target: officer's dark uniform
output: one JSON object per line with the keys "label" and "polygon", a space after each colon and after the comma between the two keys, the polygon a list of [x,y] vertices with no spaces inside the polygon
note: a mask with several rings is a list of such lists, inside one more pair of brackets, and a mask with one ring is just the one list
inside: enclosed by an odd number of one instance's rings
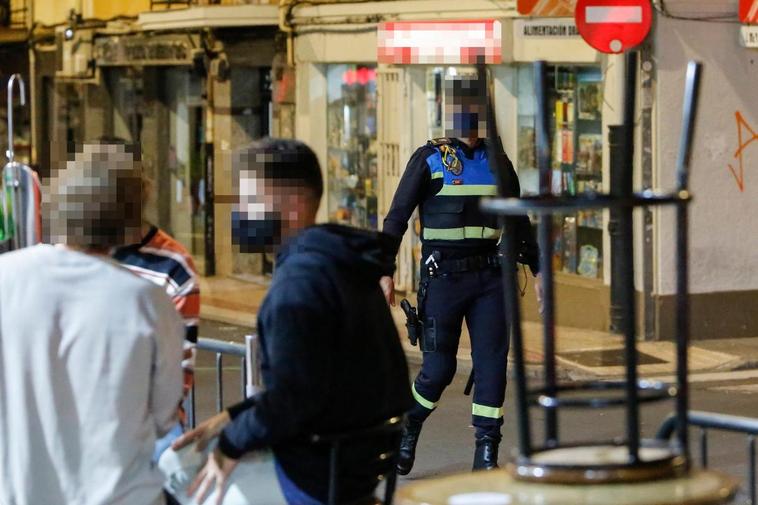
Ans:
{"label": "officer's dark uniform", "polygon": [[[409,414],[409,426],[420,431],[421,424],[433,411],[444,389],[453,379],[456,369],[456,355],[464,317],[470,333],[475,384],[472,412],[478,447],[484,439],[494,445],[495,463],[502,424],[509,342],[504,311],[503,288],[497,246],[500,234],[497,217],[485,214],[479,210],[479,198],[496,194],[495,178],[489,167],[485,140],[471,147],[456,139],[435,139],[418,149],[410,159],[384,222],[383,231],[397,238],[398,247],[414,209],[420,207],[422,252],[421,281],[419,288],[419,313],[424,325],[424,334],[421,343],[424,364],[412,387],[415,404]],[[536,275],[538,267],[538,251],[528,217],[519,218],[516,227],[518,261],[529,265]],[[517,178],[510,161],[505,157],[511,176],[511,194],[520,195]],[[416,439],[412,440],[410,466],[412,462]],[[399,466],[399,473],[407,473],[411,468]]]}

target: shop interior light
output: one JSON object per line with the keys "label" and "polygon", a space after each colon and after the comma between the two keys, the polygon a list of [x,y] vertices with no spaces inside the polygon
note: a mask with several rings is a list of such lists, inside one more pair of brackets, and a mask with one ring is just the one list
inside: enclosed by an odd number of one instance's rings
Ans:
{"label": "shop interior light", "polygon": [[376,71],[377,70],[365,67],[360,67],[357,69],[350,69],[343,72],[342,79],[344,84],[351,85],[356,84],[365,85],[376,80]]}
{"label": "shop interior light", "polygon": [[74,38],[75,32],[73,28],[74,27],[68,26],[64,31],[64,36],[65,40],[71,40]]}

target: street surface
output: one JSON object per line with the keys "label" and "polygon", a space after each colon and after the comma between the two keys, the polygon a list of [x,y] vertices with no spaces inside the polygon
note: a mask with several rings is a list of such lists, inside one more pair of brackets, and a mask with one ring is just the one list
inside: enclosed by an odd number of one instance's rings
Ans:
{"label": "street surface", "polygon": [[[470,469],[473,456],[473,429],[470,425],[471,400],[462,394],[467,378],[467,373],[459,373],[444,394],[436,411],[425,425],[420,441],[414,470],[407,478],[401,478],[401,483]],[[691,377],[691,409],[758,417],[758,371],[735,371]],[[562,441],[610,439],[623,436],[623,410],[615,410],[566,412],[560,420]],[[709,466],[744,479],[747,468],[747,448],[745,436],[711,431],[709,442]],[[208,353],[199,353],[196,370],[196,391],[198,420],[205,419],[214,412],[216,399],[215,372],[215,357]],[[200,327],[200,337],[242,342],[249,329],[242,327],[202,320]],[[644,406],[642,411],[643,435],[652,436],[673,407],[671,401]],[[224,385],[226,406],[241,399],[239,360],[225,360]],[[513,406],[513,388],[509,387],[506,402],[506,412],[500,461],[505,463],[509,451],[515,446],[515,414]],[[699,465],[699,431],[693,431],[691,437],[692,451]],[[539,432],[542,426],[542,417],[535,408],[533,426]],[[411,364],[412,375],[418,371],[418,364]],[[533,439],[538,440],[539,433],[532,433]]]}

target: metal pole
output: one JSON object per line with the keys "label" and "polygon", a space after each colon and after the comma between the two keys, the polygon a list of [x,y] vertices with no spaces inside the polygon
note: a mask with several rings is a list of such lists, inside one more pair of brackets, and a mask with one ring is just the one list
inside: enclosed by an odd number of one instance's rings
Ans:
{"label": "metal pole", "polygon": [[216,354],[216,379],[217,395],[216,408],[217,412],[221,412],[223,408],[223,377],[222,373],[223,361],[223,357],[222,353],[218,352]]}
{"label": "metal pole", "polygon": [[330,451],[330,460],[329,465],[330,469],[329,473],[328,494],[328,501],[329,505],[336,505],[339,503],[338,498],[338,489],[337,485],[339,476],[339,469],[338,462],[339,452],[341,448],[341,444],[339,440],[335,440],[332,444],[332,447]]}
{"label": "metal pole", "polygon": [[[500,247],[500,253],[503,257],[502,271],[504,287],[504,299],[508,331],[511,335],[511,343],[514,359],[516,409],[518,413],[518,436],[520,457],[529,457],[532,451],[531,444],[528,400],[519,303],[519,291],[516,267],[516,260],[512,218],[501,218],[499,222],[503,231]],[[505,169],[503,154],[499,148],[500,142],[497,133],[496,117],[494,111],[492,90],[488,79],[483,59],[477,66],[478,78],[486,90],[487,99],[486,110],[488,143],[487,152],[490,168],[496,176],[499,197],[518,197],[509,193],[510,189],[506,179],[510,176]]]}
{"label": "metal pole", "polygon": [[193,381],[187,400],[188,408],[188,423],[190,428],[194,428],[196,424],[195,398],[195,386]]}
{"label": "metal pole", "polygon": [[[553,215],[542,215],[539,221],[538,232],[540,272],[542,277],[543,299],[543,346],[545,381],[545,394],[552,397],[556,395],[555,327],[554,285],[552,265],[553,245]],[[539,171],[540,195],[544,196],[551,194],[551,149],[548,122],[548,106],[546,66],[544,61],[534,62],[534,72],[537,103],[536,133],[537,163]],[[545,442],[548,447],[558,443],[558,432],[557,423],[558,411],[554,407],[545,411]]]}
{"label": "metal pole", "polygon": [[[619,269],[619,260],[623,252],[623,245],[620,240],[619,229],[620,209],[610,208],[609,230],[611,250],[610,255],[611,282],[610,291],[610,330],[615,333],[620,333],[623,323],[623,308],[621,304],[622,296],[620,292],[622,286],[621,279],[622,275]],[[623,196],[623,181],[621,175],[621,167],[623,163],[622,152],[624,127],[620,125],[610,125],[608,139],[610,155],[610,194],[616,197]]]}
{"label": "metal pole", "polygon": [[243,400],[247,397],[246,392],[246,387],[247,369],[246,358],[240,358],[240,368],[241,396]]}
{"label": "metal pole", "polygon": [[526,372],[525,368],[518,285],[516,266],[514,231],[512,218],[501,219],[504,231],[500,246],[500,250],[503,255],[503,264],[502,271],[504,287],[505,308],[508,328],[511,334],[511,342],[514,359],[515,390],[516,409],[518,416],[518,439],[520,456],[527,458],[532,454],[530,427],[530,415],[527,395]]}
{"label": "metal pole", "polygon": [[[629,459],[631,463],[638,463],[640,446],[637,358],[635,326],[636,312],[635,308],[633,234],[633,208],[627,207],[619,210],[619,236],[624,249],[619,258],[620,281],[622,285],[619,291],[623,313],[622,333],[624,337],[626,369],[626,392],[628,401],[626,408],[626,428]],[[631,195],[633,191],[634,136],[637,70],[637,53],[631,50],[626,56],[626,69],[625,102],[623,118],[624,126],[624,142],[622,148],[622,163],[619,169],[621,176],[620,188],[623,197]]]}
{"label": "metal pole", "polygon": [[[677,264],[676,323],[677,333],[676,337],[677,353],[677,385],[678,389],[676,402],[677,420],[677,430],[680,449],[689,465],[689,454],[687,420],[689,405],[688,398],[689,394],[687,377],[688,373],[688,348],[690,331],[688,287],[688,245],[689,239],[687,202],[681,202],[677,207],[677,242],[676,246]],[[691,60],[687,69],[683,111],[683,121],[677,165],[677,188],[681,196],[686,196],[697,106],[699,90],[701,65]]]}
{"label": "metal pole", "polygon": [[13,107],[13,97],[14,83],[18,82],[20,93],[20,105],[26,105],[25,96],[25,84],[23,78],[20,74],[13,74],[10,78],[7,84],[7,121],[8,149],[6,154],[9,162],[14,162],[14,143],[13,138],[14,130]]}
{"label": "metal pole", "polygon": [[257,335],[245,335],[246,367],[246,396],[251,397],[262,389],[259,373],[260,366],[257,359],[258,341]]}
{"label": "metal pole", "polygon": [[748,458],[749,462],[748,469],[748,490],[750,497],[750,504],[755,505],[756,501],[756,477],[755,473],[756,467],[756,443],[755,436],[751,435],[748,438]]}

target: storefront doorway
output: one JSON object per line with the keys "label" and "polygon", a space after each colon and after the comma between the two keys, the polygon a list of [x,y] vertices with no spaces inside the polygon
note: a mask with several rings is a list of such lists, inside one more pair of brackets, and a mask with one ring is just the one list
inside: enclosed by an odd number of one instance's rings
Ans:
{"label": "storefront doorway", "polygon": [[144,170],[153,181],[154,202],[146,210],[147,218],[179,240],[191,253],[199,272],[204,275],[208,268],[206,261],[206,160],[203,93],[204,79],[190,67],[114,67],[106,70],[106,84],[110,93],[112,108],[111,122],[106,127],[106,134],[141,142]]}

